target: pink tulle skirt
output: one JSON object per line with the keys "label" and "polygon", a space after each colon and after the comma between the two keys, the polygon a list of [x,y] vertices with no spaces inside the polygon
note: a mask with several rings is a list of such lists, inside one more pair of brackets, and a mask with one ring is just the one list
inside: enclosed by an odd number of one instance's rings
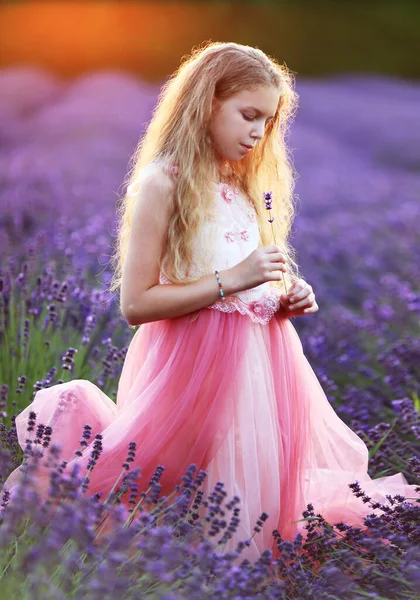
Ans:
{"label": "pink tulle skirt", "polygon": [[[29,411],[37,412],[37,422],[53,427],[52,442],[62,445],[61,459],[68,460],[68,473],[75,460],[82,468],[82,475],[88,463],[95,433],[102,433],[103,451],[89,477],[89,496],[101,491],[103,500],[121,474],[130,441],[136,442],[136,457],[132,467],[141,466],[140,492],[145,490],[157,464],[166,467],[161,479],[162,494],[170,494],[191,462],[208,472],[203,487],[207,497],[218,481],[223,482],[227,501],[237,495],[240,499],[239,527],[233,537],[224,547],[224,551],[233,550],[239,541],[249,539],[261,514],[265,511],[269,516],[260,532],[256,534],[242,556],[255,560],[265,548],[275,548],[272,531],[277,528],[284,539],[291,540],[299,530],[306,537],[302,512],[310,502],[331,524],[341,521],[363,528],[363,518],[374,511],[351,491],[348,484],[358,480],[363,490],[373,499],[387,504],[386,494],[401,494],[414,500],[420,496],[401,473],[372,480],[368,474],[368,450],[365,444],[335,413],[303,352],[301,342],[290,320],[278,313],[265,325],[253,322],[247,315],[204,309],[195,314],[144,324],[138,328],[129,347],[119,383],[116,403],[88,380],[75,380],[40,390],[31,404],[16,417],[19,444],[24,448],[26,438],[36,435],[27,431]],[[85,423],[92,427],[91,443],[79,458],[75,456]],[[11,473],[3,486],[13,494],[21,474],[20,467]],[[39,471],[39,491],[46,496],[48,487],[48,472]],[[229,520],[233,513],[227,511],[225,519]]]}

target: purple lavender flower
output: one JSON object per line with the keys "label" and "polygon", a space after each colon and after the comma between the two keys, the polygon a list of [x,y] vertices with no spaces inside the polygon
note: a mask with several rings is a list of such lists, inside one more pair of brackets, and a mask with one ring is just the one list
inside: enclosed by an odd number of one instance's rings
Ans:
{"label": "purple lavender flower", "polygon": [[[265,207],[268,211],[272,211],[272,191],[268,192],[263,192]],[[274,221],[274,217],[270,216],[272,217],[268,219],[268,221],[271,225],[273,234],[274,244],[277,245],[277,242],[276,242],[274,229],[272,224]],[[287,287],[284,275],[282,271],[282,276],[283,282],[285,289],[286,295],[287,293]]]}
{"label": "purple lavender flower", "polygon": [[266,207],[269,210],[271,210],[272,198],[272,191],[268,192],[263,192],[264,200]]}
{"label": "purple lavender flower", "polygon": [[[292,137],[299,180],[295,189],[302,202],[296,215],[294,242],[302,271],[311,279],[324,308],[317,320],[299,320],[295,325],[305,344],[305,352],[336,411],[366,443],[370,451],[369,474],[374,478],[400,471],[413,482],[420,480],[419,437],[420,386],[418,218],[418,105],[420,94],[419,84],[350,77],[345,80],[301,84],[302,102]],[[21,452],[11,414],[29,402],[36,391],[74,377],[87,377],[114,398],[123,360],[133,332],[121,318],[116,301],[97,295],[96,284],[103,290],[111,273],[107,266],[115,213],[114,193],[124,176],[131,133],[149,119],[151,104],[138,102],[138,91],[131,82],[116,102],[108,102],[110,111],[96,111],[108,89],[111,97],[116,84],[104,88],[103,76],[92,74],[89,84],[62,103],[61,84],[43,75],[12,69],[2,74],[2,86],[8,90],[2,103],[3,118],[0,127],[4,173],[0,194],[1,217],[0,228],[0,346],[6,349],[0,362],[0,479],[5,480]],[[160,490],[158,466],[147,495],[129,479],[135,448],[131,447],[122,469],[122,485],[114,492],[115,500],[130,490],[133,513],[120,515],[107,551],[97,551],[94,540],[105,514],[99,496],[85,505],[85,494],[73,495],[83,482],[82,474],[67,475],[63,465],[49,484],[53,504],[65,490],[70,502],[52,518],[29,490],[7,508],[9,494],[5,489],[0,505],[3,552],[8,553],[28,516],[33,547],[22,549],[22,563],[9,565],[2,578],[19,581],[22,569],[30,576],[35,596],[44,583],[36,571],[40,564],[60,559],[63,587],[50,593],[75,596],[81,591],[73,588],[80,580],[99,597],[119,597],[122,589],[147,577],[163,600],[175,600],[179,595],[169,589],[172,576],[182,581],[185,597],[200,598],[203,584],[241,596],[244,584],[250,597],[261,597],[267,558],[264,553],[255,569],[232,570],[232,553],[223,554],[215,536],[226,542],[238,527],[239,512],[233,501],[225,518],[220,519],[220,489],[209,502],[198,489],[190,513],[181,502],[168,511],[160,525],[153,511]],[[357,590],[344,591],[349,583],[328,559],[338,550],[341,565],[351,565],[351,578],[368,593],[396,597],[418,590],[418,537],[419,505],[388,498],[390,504],[384,518],[371,515],[365,519],[369,534],[340,522],[335,528],[346,535],[346,546],[313,523],[314,507],[308,503],[309,540],[281,541],[275,570],[283,579],[272,578],[264,597],[302,598],[302,580],[307,597],[340,592],[340,597],[357,597]],[[52,430],[30,419],[29,430],[45,449]],[[188,551],[185,541],[190,532],[207,532],[201,545]],[[369,563],[369,584],[366,590],[366,552],[388,568],[377,573]],[[263,194],[269,223],[274,223],[272,191]],[[96,435],[86,423],[78,457]],[[129,549],[131,544],[143,554],[130,563],[120,548]],[[86,146],[85,137],[90,114],[95,114],[94,133]],[[182,488],[189,493],[198,485],[188,474]],[[68,555],[56,551],[72,538],[75,543]],[[357,486],[350,488],[362,503],[368,496]],[[312,562],[326,567],[311,580]],[[82,571],[86,563],[80,548],[88,555],[92,575]],[[386,547],[380,539],[388,528],[393,533]],[[85,113],[70,109],[74,97]],[[31,146],[23,132],[31,128]],[[207,508],[208,521],[198,513]],[[161,535],[149,533],[158,525]],[[250,544],[238,542],[239,551]]]}

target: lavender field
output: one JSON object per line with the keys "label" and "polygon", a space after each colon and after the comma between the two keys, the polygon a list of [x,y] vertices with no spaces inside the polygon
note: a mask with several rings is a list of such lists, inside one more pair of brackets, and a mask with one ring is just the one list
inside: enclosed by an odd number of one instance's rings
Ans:
{"label": "lavender field", "polygon": [[[289,140],[299,178],[296,185],[297,211],[292,240],[303,276],[314,287],[320,312],[293,320],[305,352],[337,414],[366,442],[371,456],[369,472],[372,478],[402,472],[409,482],[420,486],[420,117],[420,84],[394,79],[344,76],[321,80],[296,79],[300,105]],[[73,379],[89,379],[113,399],[132,330],[118,313],[118,300],[107,292],[117,204],[132,152],[150,116],[159,88],[117,72],[100,72],[68,82],[36,69],[11,69],[0,71],[0,408],[0,484],[24,457],[17,441],[13,415],[30,403],[36,390]],[[121,506],[105,507],[116,514],[115,532],[106,547],[97,548],[94,537],[103,518],[100,508],[74,493],[82,474],[73,474],[61,488],[55,479],[55,497],[66,496],[51,520],[35,500],[28,484],[18,507],[6,506],[7,497],[1,498],[0,539],[0,584],[3,598],[148,598],[170,600],[185,598],[237,599],[242,598],[420,598],[420,505],[393,498],[384,517],[367,519],[365,532],[343,524],[342,536],[336,536],[322,519],[308,522],[308,540],[278,541],[279,558],[265,553],[255,565],[224,553],[216,545],[223,528],[216,524],[221,494],[208,499],[209,519],[202,523],[204,541],[192,549],[201,526],[193,526],[200,498],[200,474],[188,473],[177,491],[181,499],[165,511],[159,501],[159,469],[141,508],[136,528],[126,526],[131,519]],[[311,504],[305,517],[318,514]]]}

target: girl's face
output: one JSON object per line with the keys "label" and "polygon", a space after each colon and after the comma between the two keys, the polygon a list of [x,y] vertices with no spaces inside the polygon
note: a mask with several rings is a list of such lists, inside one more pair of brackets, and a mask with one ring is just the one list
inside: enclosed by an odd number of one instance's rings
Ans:
{"label": "girl's face", "polygon": [[214,98],[213,104],[214,108],[209,131],[214,143],[218,160],[239,161],[251,150],[247,150],[245,146],[254,147],[264,137],[267,124],[275,115],[281,94],[274,86],[261,86],[253,90],[244,90],[223,101]]}

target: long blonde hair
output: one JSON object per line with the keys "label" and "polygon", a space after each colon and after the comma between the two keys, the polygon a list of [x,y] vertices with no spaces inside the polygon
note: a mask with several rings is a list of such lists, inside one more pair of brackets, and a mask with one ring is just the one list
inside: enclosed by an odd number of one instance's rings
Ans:
{"label": "long blonde hair", "polygon": [[[276,243],[282,247],[288,262],[287,287],[300,276],[294,250],[288,240],[295,212],[293,191],[295,174],[286,144],[286,135],[297,106],[298,96],[294,90],[292,72],[259,49],[235,43],[206,42],[202,47],[195,47],[162,87],[149,124],[130,161],[132,166],[125,180],[126,190],[118,211],[119,221],[116,252],[111,261],[115,268],[110,286],[110,292],[120,288],[123,264],[128,242],[135,196],[127,191],[136,183],[143,168],[150,163],[162,161],[178,167],[178,174],[174,181],[174,210],[169,223],[166,247],[158,265],[173,283],[193,282],[198,278],[185,275],[191,262],[193,242],[204,218],[210,214],[214,199],[212,183],[216,181],[218,167],[208,129],[212,117],[213,97],[224,100],[243,90],[252,90],[260,86],[273,85],[281,94],[274,118],[268,123],[264,137],[251,153],[231,165],[232,183],[241,189],[254,202],[261,233],[261,246],[274,244],[272,226],[274,225]],[[270,216],[264,205],[263,191],[272,191],[273,199]],[[282,287],[282,280],[269,285]],[[268,221],[269,216],[274,218],[272,225]]]}

